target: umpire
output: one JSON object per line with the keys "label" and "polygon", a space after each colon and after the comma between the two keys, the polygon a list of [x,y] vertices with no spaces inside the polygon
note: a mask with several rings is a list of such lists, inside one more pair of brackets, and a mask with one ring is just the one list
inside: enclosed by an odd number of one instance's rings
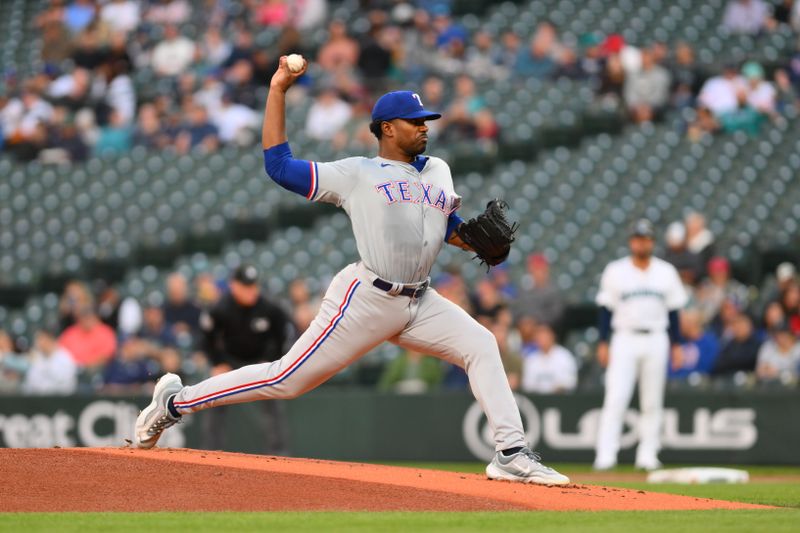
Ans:
{"label": "umpire", "polygon": [[[267,301],[261,293],[258,270],[253,265],[241,265],[233,272],[229,284],[230,291],[223,296],[211,310],[201,314],[200,324],[203,335],[203,348],[212,365],[211,375],[218,375],[247,365],[275,361],[283,355],[291,323],[287,314],[279,307]],[[263,407],[267,422],[267,453],[282,455],[287,453],[287,431],[283,403],[275,401],[259,402]],[[224,449],[228,408],[210,410],[204,418],[204,448],[209,449]]]}

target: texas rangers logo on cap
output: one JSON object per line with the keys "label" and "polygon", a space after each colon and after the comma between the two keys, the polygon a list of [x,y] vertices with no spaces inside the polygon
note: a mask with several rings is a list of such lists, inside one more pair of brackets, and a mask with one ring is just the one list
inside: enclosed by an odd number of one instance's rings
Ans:
{"label": "texas rangers logo on cap", "polygon": [[388,121],[399,118],[404,119],[416,119],[423,118],[427,120],[433,120],[441,118],[441,114],[424,109],[424,107],[418,94],[410,91],[394,91],[385,94],[378,99],[373,108],[372,115],[372,121]]}

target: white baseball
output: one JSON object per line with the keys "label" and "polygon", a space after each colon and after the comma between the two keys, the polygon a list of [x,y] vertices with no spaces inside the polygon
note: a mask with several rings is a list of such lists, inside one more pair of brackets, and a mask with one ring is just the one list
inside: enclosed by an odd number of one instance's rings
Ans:
{"label": "white baseball", "polygon": [[304,60],[301,54],[290,54],[287,58],[287,65],[290,71],[294,73],[301,71],[304,65]]}

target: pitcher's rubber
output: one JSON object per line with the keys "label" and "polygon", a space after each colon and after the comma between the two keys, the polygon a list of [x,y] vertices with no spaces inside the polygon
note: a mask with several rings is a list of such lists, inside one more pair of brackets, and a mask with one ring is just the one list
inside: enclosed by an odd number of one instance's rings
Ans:
{"label": "pitcher's rubber", "polygon": [[480,475],[343,462],[261,456],[179,449],[82,448],[78,449],[0,449],[0,468],[4,480],[0,500],[0,512],[27,511],[298,511],[321,510],[374,511],[402,510],[419,511],[538,510],[674,510],[767,508],[756,505],[607,487],[574,485],[550,487],[501,481],[491,481]]}

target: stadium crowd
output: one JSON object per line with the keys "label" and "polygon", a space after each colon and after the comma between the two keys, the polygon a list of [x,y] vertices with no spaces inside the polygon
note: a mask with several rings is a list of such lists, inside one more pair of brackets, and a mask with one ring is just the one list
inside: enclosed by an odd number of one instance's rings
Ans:
{"label": "stadium crowd", "polygon": [[[591,86],[596,94],[595,106],[619,110],[634,122],[659,120],[667,110],[696,109],[685,128],[692,139],[711,133],[744,130],[755,134],[763,120],[778,120],[787,107],[797,105],[800,86],[800,53],[786,64],[766,67],[754,61],[726,64],[720,73],[709,71],[697,61],[690,43],[631,45],[619,34],[584,33],[575,43],[561,35],[558,28],[546,19],[538,23],[529,41],[511,30],[497,32],[482,28],[470,33],[451,16],[447,1],[363,1],[369,26],[353,34],[344,20],[330,20],[327,0],[248,0],[238,3],[219,0],[192,2],[185,0],[53,0],[34,22],[43,36],[41,62],[33,75],[25,77],[14,71],[4,72],[4,90],[0,92],[0,148],[23,160],[41,159],[46,162],[83,161],[92,155],[127,152],[134,146],[185,153],[192,150],[213,151],[228,143],[254,144],[266,87],[280,55],[296,50],[305,53],[314,67],[292,97],[309,109],[305,132],[309,138],[356,149],[373,145],[368,129],[369,111],[376,96],[392,86],[418,87],[426,106],[446,112],[431,129],[431,136],[446,142],[461,141],[494,144],[502,135],[493,111],[476,89],[476,81],[568,78]],[[730,0],[721,24],[729,32],[756,36],[784,25],[800,30],[800,3],[787,1],[773,7],[760,0]],[[319,47],[310,47],[306,36],[324,27],[326,37]],[[279,35],[269,47],[256,44],[264,31],[278,31]]]}
{"label": "stadium crowd", "polygon": [[[282,54],[299,50],[312,60],[310,72],[291,96],[293,105],[308,107],[305,136],[341,148],[363,150],[374,143],[368,130],[369,112],[376,95],[395,86],[418,87],[426,107],[444,111],[444,119],[431,123],[430,136],[440,142],[472,141],[492,145],[503,136],[493,111],[477,89],[481,83],[504,80],[569,78],[593,88],[597,106],[621,111],[633,122],[660,120],[667,111],[686,111],[685,133],[691,138],[742,130],[756,135],[763,120],[783,120],[784,111],[797,105],[800,92],[800,53],[777,69],[749,59],[709,73],[698,61],[690,43],[631,45],[619,34],[587,33],[571,43],[552,22],[541,21],[528,41],[512,30],[467,32],[450,14],[447,2],[362,1],[368,25],[355,34],[344,20],[331,20],[326,0],[246,0],[237,4],[224,0],[53,0],[34,22],[43,35],[41,66],[31,77],[5,71],[0,98],[0,149],[23,161],[80,162],[92,156],[123,153],[137,146],[179,154],[214,151],[227,144],[251,145],[257,142],[266,85]],[[40,329],[33,339],[14,339],[0,331],[0,390],[35,394],[64,394],[76,391],[139,392],[165,371],[177,372],[190,384],[210,374],[200,319],[227,289],[227,282],[205,274],[190,280],[175,272],[161,292],[140,301],[121,296],[113,285],[70,282],[62,292],[59,329]],[[695,383],[711,376],[735,376],[735,380],[795,383],[800,371],[800,287],[794,265],[782,263],[776,272],[777,288],[767,297],[733,279],[729,261],[715,253],[714,237],[696,212],[667,228],[664,257],[676,266],[692,298],[681,316],[685,358],[680,368],[669,369],[673,380]],[[438,291],[467,310],[496,335],[513,389],[539,393],[569,392],[591,376],[592,359],[573,355],[563,344],[565,297],[550,281],[550,267],[544,254],[529,256],[526,276],[515,280],[501,265],[470,289],[455,266],[433,281]],[[385,363],[376,385],[386,391],[417,392],[437,387],[464,388],[468,383],[462,371],[416,353],[403,353]],[[722,24],[728,32],[757,36],[787,25],[800,32],[800,2],[765,3],[761,0],[729,0]],[[306,330],[320,300],[301,279],[294,282],[282,305],[294,325],[290,341]],[[325,28],[326,38],[313,50],[301,36]],[[273,45],[257,44],[265,31],[277,33]]]}
{"label": "stadium crowd", "polygon": [[[29,349],[26,339],[15,339],[0,331],[0,391],[31,394],[64,394],[78,390],[132,393],[148,388],[162,372],[177,372],[189,384],[207,377],[213,368],[206,354],[212,340],[203,326],[203,317],[228,289],[229,280],[217,280],[208,274],[198,275],[192,282],[176,271],[167,278],[164,289],[141,302],[121,296],[114,287],[100,283],[91,287],[77,280],[68,284],[61,297],[59,331],[38,330]],[[714,238],[700,213],[690,213],[685,220],[671,224],[666,231],[663,257],[677,268],[691,299],[681,314],[684,358],[680,366],[668,369],[671,380],[696,384],[721,376],[731,378],[739,385],[754,381],[794,385],[800,376],[800,284],[794,264],[780,263],[775,274],[776,284],[759,297],[757,287],[747,287],[732,277],[729,260],[715,254]],[[514,280],[504,266],[497,267],[470,289],[454,265],[433,280],[439,293],[465,309],[496,336],[510,383],[515,390],[544,394],[571,392],[582,382],[591,387],[592,369],[600,371],[590,356],[578,357],[557,341],[564,331],[565,296],[551,283],[549,262],[542,253],[527,257],[527,274]],[[419,353],[403,352],[384,362],[375,386],[382,390],[409,394],[439,388],[465,388],[469,385],[463,370]],[[310,325],[323,295],[311,293],[304,278],[293,281],[285,297],[272,302],[283,310],[291,327],[284,350]]]}

